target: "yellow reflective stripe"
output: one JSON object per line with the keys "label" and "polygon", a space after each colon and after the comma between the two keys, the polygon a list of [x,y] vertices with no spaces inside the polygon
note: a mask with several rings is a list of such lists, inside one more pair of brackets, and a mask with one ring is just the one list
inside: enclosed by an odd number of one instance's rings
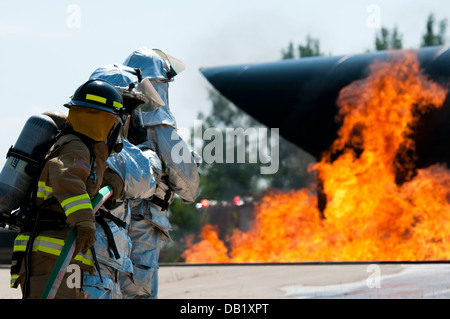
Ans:
{"label": "yellow reflective stripe", "polygon": [[33,251],[40,251],[55,255],[59,255],[63,245],[65,241],[64,240],[51,237],[43,236],[37,236],[33,245]]}
{"label": "yellow reflective stripe", "polygon": [[28,240],[29,236],[28,235],[18,234],[20,235],[16,236],[15,240]]}
{"label": "yellow reflective stripe", "polygon": [[92,206],[89,195],[87,194],[83,194],[81,195],[75,196],[67,199],[62,202],[61,205],[63,208],[65,212],[66,216],[67,216],[76,211],[83,209],[93,209]]}
{"label": "yellow reflective stripe", "polygon": [[28,241],[29,237],[28,235],[21,235],[19,234],[15,239],[14,241],[13,252],[20,251],[25,251],[26,249],[26,242]]}
{"label": "yellow reflective stripe", "polygon": [[68,216],[72,213],[79,210],[84,209],[91,209],[92,211],[92,204],[90,203],[83,203],[85,204],[80,204],[73,207],[65,211],[66,216]]}
{"label": "yellow reflective stripe", "polygon": [[59,250],[58,248],[47,247],[43,245],[39,245],[39,243],[37,246],[33,245],[33,249],[31,249],[35,252],[40,251],[54,255],[59,256],[59,255],[61,251],[62,247],[61,246]]}
{"label": "yellow reflective stripe", "polygon": [[106,98],[91,94],[86,94],[86,99],[89,100],[90,100],[102,103],[102,104],[106,104],[107,100]]}
{"label": "yellow reflective stripe", "polygon": [[[88,251],[86,255],[77,254],[77,256],[75,256],[74,260],[81,262],[89,266],[93,266],[94,265],[94,261],[92,255],[91,250],[88,250]],[[87,255],[90,255],[89,258],[84,257]]]}
{"label": "yellow reflective stripe", "polygon": [[51,237],[43,236],[38,236],[37,235],[36,240],[46,240],[44,241],[52,243],[54,244],[63,246],[65,241],[62,239],[55,238]]}
{"label": "yellow reflective stripe", "polygon": [[[39,251],[50,254],[54,255],[59,256],[65,242],[63,239],[56,238],[44,236],[37,236],[34,241],[32,251],[35,252]],[[29,235],[18,235],[15,240],[14,251],[25,251],[26,247],[26,243],[29,239]],[[84,255],[80,253],[73,259],[93,267],[94,263],[92,253],[90,249]],[[21,244],[16,244],[17,241]]]}
{"label": "yellow reflective stripe", "polygon": [[113,106],[119,109],[123,107],[124,106],[120,103],[116,101],[113,101]]}
{"label": "yellow reflective stripe", "polygon": [[38,198],[42,198],[45,200],[52,196],[53,192],[53,191],[52,187],[46,185],[45,182],[41,181],[38,182],[37,196]]}
{"label": "yellow reflective stripe", "polygon": [[70,204],[78,201],[84,199],[90,199],[89,195],[86,192],[85,194],[79,195],[72,197],[68,198],[61,203],[61,206],[65,207],[66,206]]}
{"label": "yellow reflective stripe", "polygon": [[15,288],[14,287],[15,282],[19,276],[18,274],[16,275],[11,275],[10,286],[11,288]]}
{"label": "yellow reflective stripe", "polygon": [[25,251],[26,249],[26,245],[14,245],[13,251],[15,252],[18,251]]}
{"label": "yellow reflective stripe", "polygon": [[43,192],[37,192],[37,198],[41,198],[45,200],[49,198],[50,197],[45,196],[45,193]]}
{"label": "yellow reflective stripe", "polygon": [[45,191],[49,192],[53,192],[53,190],[51,186],[46,185],[46,183],[42,181],[39,181],[38,183],[38,187],[42,187],[46,190]]}

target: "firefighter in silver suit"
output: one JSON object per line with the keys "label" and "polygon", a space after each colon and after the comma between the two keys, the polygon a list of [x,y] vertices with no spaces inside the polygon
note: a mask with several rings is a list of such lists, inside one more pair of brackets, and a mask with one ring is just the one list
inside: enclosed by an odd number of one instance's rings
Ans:
{"label": "firefighter in silver suit", "polygon": [[[130,201],[153,196],[156,188],[156,184],[152,166],[156,163],[150,162],[148,152],[144,152],[131,143],[138,144],[146,140],[146,131],[142,124],[142,120],[137,109],[140,104],[147,103],[150,99],[136,91],[142,78],[140,70],[131,68],[121,65],[114,64],[101,67],[95,70],[91,76],[91,79],[95,78],[105,80],[116,86],[122,94],[124,107],[129,115],[129,119],[124,128],[123,137],[129,138],[122,140],[122,149],[108,158],[107,162],[110,168],[116,172],[122,179],[124,183],[124,197],[108,205],[104,205],[96,217],[96,229],[94,245],[98,261],[99,267],[93,274],[85,273],[83,289],[87,299],[116,299],[123,298],[118,280],[120,275],[131,279],[133,275],[133,266],[130,258],[131,252],[131,240],[126,231],[131,221],[131,216],[129,206]],[[146,91],[152,93],[149,97],[155,99],[154,103],[158,105],[163,103],[150,83],[147,83]]]}
{"label": "firefighter in silver suit", "polygon": [[[145,199],[136,199],[129,202],[131,213],[131,222],[128,228],[128,233],[132,241],[131,258],[133,265],[133,281],[127,276],[120,275],[119,279],[122,292],[124,298],[157,298],[158,290],[158,274],[160,250],[170,238],[169,233],[172,229],[169,219],[169,207],[177,194],[183,203],[193,203],[198,196],[199,176],[198,165],[188,146],[178,134],[176,122],[169,106],[168,95],[168,87],[174,76],[184,69],[184,64],[175,58],[157,49],[140,48],[132,53],[123,64],[141,70],[144,83],[150,81],[163,101],[165,105],[157,105],[151,101],[145,105],[141,105],[143,122],[147,130],[147,140],[138,146],[148,157],[153,164],[152,168],[156,182],[156,188],[153,196]],[[146,94],[144,86],[142,93]]]}

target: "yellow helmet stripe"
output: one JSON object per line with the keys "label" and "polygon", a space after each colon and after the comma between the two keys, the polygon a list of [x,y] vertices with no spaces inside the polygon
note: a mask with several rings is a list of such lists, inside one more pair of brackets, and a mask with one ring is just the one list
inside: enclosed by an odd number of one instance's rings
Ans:
{"label": "yellow helmet stripe", "polygon": [[120,103],[116,101],[113,101],[113,106],[119,109],[123,107],[124,106]]}
{"label": "yellow helmet stripe", "polygon": [[86,100],[90,100],[102,103],[102,104],[106,104],[107,100],[106,98],[91,94],[86,94]]}
{"label": "yellow helmet stripe", "polygon": [[[100,103],[105,104],[107,103],[107,99],[103,97],[91,94],[86,94],[86,100],[90,100],[95,101]],[[116,109],[121,109],[123,106],[120,102],[114,101],[113,102],[113,107],[118,108]]]}

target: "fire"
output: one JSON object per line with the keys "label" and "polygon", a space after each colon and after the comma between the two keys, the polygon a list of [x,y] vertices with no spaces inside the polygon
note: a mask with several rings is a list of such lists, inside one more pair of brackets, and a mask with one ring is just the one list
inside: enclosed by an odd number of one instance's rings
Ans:
{"label": "fire", "polygon": [[311,169],[315,171],[322,182],[327,201],[324,219],[320,217],[314,187],[286,193],[268,193],[255,208],[255,220],[248,233],[236,230],[229,240],[228,247],[218,237],[214,229],[209,224],[203,229],[200,242],[190,246],[183,254],[187,263],[204,262],[271,262],[397,260],[442,260],[450,258],[450,171],[443,165],[437,164],[427,168],[414,171],[414,140],[410,137],[414,127],[421,115],[433,108],[442,107],[447,91],[427,78],[421,71],[417,57],[412,53],[395,55],[390,61],[378,61],[371,65],[369,75],[364,79],[355,82],[342,89],[337,102],[342,125],[337,138],[330,149]]}

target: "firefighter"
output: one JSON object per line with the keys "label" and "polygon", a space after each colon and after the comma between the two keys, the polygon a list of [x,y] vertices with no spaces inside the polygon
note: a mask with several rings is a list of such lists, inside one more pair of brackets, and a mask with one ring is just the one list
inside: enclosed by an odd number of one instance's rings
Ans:
{"label": "firefighter", "polygon": [[[21,231],[15,240],[11,268],[11,286],[16,288],[20,285],[24,298],[40,298],[57,258],[60,253],[71,227],[77,227],[76,248],[72,262],[85,271],[93,271],[94,261],[91,249],[94,241],[95,222],[91,200],[103,185],[113,186],[114,198],[121,198],[123,194],[123,182],[117,174],[107,168],[106,160],[116,147],[117,138],[122,128],[123,120],[123,101],[120,92],[108,82],[101,80],[89,80],[76,90],[69,103],[64,105],[69,108],[66,124],[61,135],[48,153],[37,183],[37,189],[33,192],[29,213],[34,219],[29,228]],[[84,298],[83,288],[67,284],[67,278],[70,274],[66,273],[55,298]]]}
{"label": "firefighter", "polygon": [[[96,217],[96,229],[94,246],[100,266],[100,273],[96,269],[93,274],[85,272],[83,291],[88,299],[118,299],[122,297],[120,286],[118,282],[119,273],[132,279],[133,273],[133,267],[130,259],[131,241],[126,230],[131,218],[129,211],[128,202],[133,199],[151,197],[154,193],[156,185],[149,156],[131,143],[138,144],[146,140],[146,131],[139,114],[136,109],[139,105],[149,103],[149,97],[137,92],[137,88],[140,88],[141,76],[140,70],[121,65],[115,64],[97,68],[91,75],[91,79],[96,78],[106,80],[118,88],[122,95],[126,112],[130,115],[124,129],[123,148],[120,153],[114,153],[107,160],[109,167],[120,175],[124,183],[124,198],[115,201],[114,205],[106,205],[100,209],[100,213]],[[157,103],[162,103],[153,87],[149,87],[147,82],[147,92],[151,91],[155,94],[149,96]]]}
{"label": "firefighter", "polygon": [[[129,202],[131,213],[131,222],[128,228],[128,232],[132,242],[131,259],[133,263],[133,282],[129,277],[121,275],[119,279],[121,288],[124,298],[157,298],[158,290],[158,274],[160,250],[170,238],[169,233],[172,229],[169,219],[169,207],[177,194],[185,204],[194,202],[198,195],[199,177],[198,166],[187,145],[178,134],[176,122],[168,104],[168,87],[174,76],[184,69],[184,63],[156,49],[140,48],[132,53],[123,63],[129,67],[141,69],[144,84],[149,80],[163,101],[163,105],[159,105],[153,101],[141,106],[143,122],[147,129],[147,141],[137,146],[146,153],[154,164],[153,168],[156,184],[155,194],[150,198],[133,200]],[[183,158],[172,158],[172,152],[175,148],[181,152]]]}

